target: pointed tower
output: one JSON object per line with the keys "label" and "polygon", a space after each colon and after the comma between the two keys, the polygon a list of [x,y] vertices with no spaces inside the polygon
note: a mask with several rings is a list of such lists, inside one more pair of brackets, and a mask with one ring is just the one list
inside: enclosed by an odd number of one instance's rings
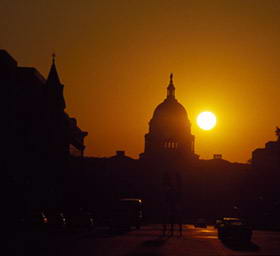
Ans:
{"label": "pointed tower", "polygon": [[63,86],[60,81],[58,73],[56,67],[55,59],[55,55],[53,53],[52,60],[52,64],[47,78],[45,90],[46,102],[46,116],[47,142],[48,154],[50,157],[61,158],[69,154],[69,129],[68,118],[64,110],[65,108],[65,102],[63,94]]}
{"label": "pointed tower", "polygon": [[47,78],[46,87],[47,104],[50,110],[58,111],[62,111],[63,112],[66,106],[65,103],[63,92],[64,85],[61,84],[58,73],[56,68],[55,59],[55,54],[53,54],[52,57],[52,64]]}
{"label": "pointed tower", "polygon": [[179,103],[175,97],[175,87],[173,81],[173,74],[171,74],[169,84],[167,88],[167,97],[162,103],[157,106],[149,123],[149,132],[145,136],[145,150],[141,157],[146,158],[152,158],[167,159],[176,158],[189,160],[195,158],[194,149],[194,137],[191,133],[191,125],[185,108]]}

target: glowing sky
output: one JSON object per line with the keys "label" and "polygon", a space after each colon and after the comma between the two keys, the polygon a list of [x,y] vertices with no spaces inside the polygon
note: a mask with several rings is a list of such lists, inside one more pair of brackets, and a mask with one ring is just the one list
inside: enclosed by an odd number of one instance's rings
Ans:
{"label": "glowing sky", "polygon": [[[280,125],[280,110],[279,106],[280,92],[280,0],[226,0],[222,1],[198,0],[83,0],[79,1],[65,0],[54,1],[50,0],[0,0],[0,48],[8,50],[22,66],[35,66],[43,75],[47,75],[51,61],[51,55],[55,50],[57,57],[57,65],[61,80],[65,86],[65,96],[68,114],[76,117],[81,128],[89,132],[86,142],[86,155],[95,156],[112,156],[116,150],[126,150],[129,156],[136,157],[143,151],[145,134],[154,109],[165,97],[170,72],[174,73],[177,100],[185,106],[192,124],[192,132],[196,137],[195,151],[203,158],[212,158],[212,154],[222,154],[225,160],[245,162],[250,158],[252,150],[258,147],[263,147],[265,142],[275,139],[274,132],[276,125]],[[205,110],[213,111],[219,120],[214,130],[204,131],[198,128],[195,121],[197,114]]]}

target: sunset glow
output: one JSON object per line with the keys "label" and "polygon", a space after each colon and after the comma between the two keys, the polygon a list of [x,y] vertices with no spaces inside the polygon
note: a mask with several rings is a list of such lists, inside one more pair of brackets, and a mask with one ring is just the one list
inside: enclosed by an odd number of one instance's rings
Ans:
{"label": "sunset glow", "polygon": [[[190,122],[194,124],[191,131],[195,138],[195,151],[202,159],[211,157],[217,147],[226,160],[245,163],[251,158],[252,150],[275,138],[271,131],[279,124],[280,108],[275,106],[279,103],[280,87],[279,67],[280,63],[280,32],[280,1],[271,0],[265,1],[258,0],[250,1],[239,0],[231,1],[171,1],[165,0],[143,1],[91,1],[87,0],[80,2],[63,0],[57,1],[38,1],[2,0],[1,5],[1,48],[5,48],[18,62],[19,66],[34,67],[46,77],[49,71],[53,52],[57,53],[56,62],[61,81],[64,85],[64,93],[67,113],[77,118],[78,125],[88,133],[85,142],[85,156],[107,157],[114,156],[116,149],[125,150],[127,155],[137,159],[143,151],[144,136],[148,131],[148,122],[151,118],[154,109],[165,97],[169,74],[173,71],[176,90],[176,97],[186,109]],[[196,120],[198,113],[208,110],[215,112],[219,124],[211,131],[211,136],[197,125]],[[234,146],[229,147],[234,140]]]}
{"label": "sunset glow", "polygon": [[215,127],[216,123],[216,116],[211,112],[203,112],[199,114],[197,118],[197,123],[200,128],[204,130],[210,130]]}

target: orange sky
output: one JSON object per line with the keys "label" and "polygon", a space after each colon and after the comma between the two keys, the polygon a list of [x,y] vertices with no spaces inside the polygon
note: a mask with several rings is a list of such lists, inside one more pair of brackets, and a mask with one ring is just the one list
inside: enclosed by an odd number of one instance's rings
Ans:
{"label": "orange sky", "polygon": [[[0,47],[9,51],[22,66],[35,66],[43,75],[47,75],[51,61],[51,55],[54,50],[57,56],[57,65],[61,79],[65,86],[65,96],[67,104],[67,112],[78,119],[79,126],[90,133],[86,140],[86,154],[90,156],[112,156],[116,150],[126,150],[129,156],[136,157],[144,150],[144,135],[148,130],[148,122],[151,118],[154,109],[165,97],[170,72],[173,72],[177,99],[185,106],[192,124],[192,132],[196,138],[195,150],[203,159],[211,158],[214,153],[223,154],[223,158],[232,161],[246,162],[251,156],[252,149],[263,147],[265,142],[275,139],[274,132],[276,124],[280,126],[280,110],[278,106],[280,95],[280,49],[280,0],[226,0],[222,1],[208,0],[179,1],[173,0],[83,0],[79,1],[67,0],[32,0],[1,0],[0,9],[0,28],[1,32]],[[218,123],[215,129],[210,131],[199,130],[195,122],[197,114],[205,109],[217,114]]]}

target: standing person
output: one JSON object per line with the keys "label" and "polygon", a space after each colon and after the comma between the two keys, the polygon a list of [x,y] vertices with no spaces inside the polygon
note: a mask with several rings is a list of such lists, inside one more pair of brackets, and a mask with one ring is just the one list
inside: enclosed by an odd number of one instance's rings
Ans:
{"label": "standing person", "polygon": [[162,220],[163,226],[163,234],[165,236],[169,230],[170,233],[170,237],[174,235],[175,225],[177,224],[179,227],[179,233],[181,237],[182,235],[182,219],[181,208],[179,202],[178,191],[172,187],[168,187],[166,191],[165,202],[164,201],[165,209],[163,215],[163,222]]}
{"label": "standing person", "polygon": [[182,216],[182,211],[180,201],[179,203],[178,198],[177,196],[171,205],[169,214],[170,232],[171,236],[173,236],[176,229],[176,225],[178,225],[179,236],[182,236],[183,229]]}
{"label": "standing person", "polygon": [[182,218],[183,220],[182,213],[182,183],[181,185],[182,180],[180,174],[177,172],[173,172],[166,171],[163,176],[164,197],[163,204],[164,208],[162,216],[163,220],[162,219],[163,227],[163,235],[166,235],[168,228],[172,237],[174,234],[174,228],[177,223],[179,227],[179,233],[181,237],[183,231]]}

